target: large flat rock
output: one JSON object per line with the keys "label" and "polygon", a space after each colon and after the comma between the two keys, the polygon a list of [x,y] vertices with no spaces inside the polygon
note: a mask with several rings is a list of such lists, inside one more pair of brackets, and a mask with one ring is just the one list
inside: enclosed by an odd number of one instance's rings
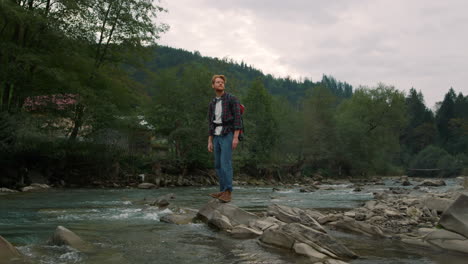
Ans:
{"label": "large flat rock", "polygon": [[224,203],[217,200],[213,199],[204,206],[198,211],[197,216],[199,218],[203,221],[208,223],[214,219],[218,219],[222,216],[226,217],[229,221],[231,226],[243,225],[248,226],[250,221],[254,221],[260,218],[254,214],[248,212],[230,203]]}
{"label": "large flat rock", "polygon": [[464,237],[468,238],[468,195],[462,193],[455,202],[451,204],[450,208],[447,208],[440,218],[439,223],[442,226],[446,229],[454,232],[464,236]]}
{"label": "large flat rock", "polygon": [[422,205],[432,210],[435,210],[440,213],[444,212],[446,209],[450,207],[450,205],[455,201],[450,199],[435,197],[427,197],[422,201]]}
{"label": "large flat rock", "polygon": [[267,215],[276,217],[276,218],[285,223],[300,223],[307,226],[311,227],[316,230],[326,233],[325,229],[324,229],[316,219],[321,219],[324,215],[317,211],[312,210],[308,209],[309,210],[305,210],[298,208],[285,206],[283,205],[274,204],[269,206],[267,211]]}
{"label": "large flat rock", "polygon": [[386,236],[380,228],[371,224],[359,221],[357,221],[349,217],[344,217],[343,219],[336,222],[331,223],[330,225],[333,226],[338,229],[350,231],[354,233],[362,234],[368,236],[385,238]]}
{"label": "large flat rock", "polygon": [[433,246],[447,250],[468,254],[468,239],[461,235],[447,230],[437,229],[432,232],[426,235],[423,240],[427,243]]}
{"label": "large flat rock", "polygon": [[10,243],[5,239],[1,236],[0,237],[0,263],[7,263],[11,260],[16,258],[20,258],[21,256],[20,252]]}
{"label": "large flat rock", "polygon": [[92,246],[77,235],[73,232],[66,228],[62,226],[58,226],[55,231],[53,235],[50,239],[49,244],[61,246],[64,245],[69,246],[78,250],[82,252],[92,252],[93,250]]}
{"label": "large flat rock", "polygon": [[[356,254],[350,250],[339,241],[328,234],[298,223],[291,223],[282,226],[276,229],[267,229],[260,238],[261,242],[289,249],[294,249],[294,245],[297,243],[305,244],[313,248],[314,252],[316,251],[329,257],[335,259],[350,259],[357,258]],[[302,245],[301,244],[301,250],[307,248]]]}

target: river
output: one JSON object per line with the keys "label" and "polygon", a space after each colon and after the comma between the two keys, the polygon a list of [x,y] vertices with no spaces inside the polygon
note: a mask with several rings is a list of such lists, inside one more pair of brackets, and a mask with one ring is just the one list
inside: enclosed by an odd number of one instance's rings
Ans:
{"label": "river", "polygon": [[[111,263],[159,263],[163,264],[194,263],[200,264],[227,263],[237,264],[246,263],[280,264],[287,263],[309,263],[306,259],[281,250],[263,248],[254,240],[235,240],[200,223],[181,225],[168,224],[159,221],[160,217],[172,212],[168,209],[162,210],[147,208],[140,202],[146,197],[156,197],[171,193],[177,197],[171,203],[177,206],[198,209],[211,199],[206,194],[217,191],[215,187],[180,187],[149,190],[129,189],[53,189],[45,192],[23,193],[0,195],[0,234],[12,243],[25,255],[29,257],[29,263],[65,264],[74,263],[104,264]],[[353,192],[353,187],[346,184],[326,186],[335,190],[321,190],[310,193],[300,193],[299,187],[272,192],[272,187],[235,187],[233,204],[249,211],[256,212],[265,210],[268,205],[275,203],[304,208],[316,208],[324,211],[338,209],[354,208],[366,201],[373,199],[372,192],[385,189],[395,184],[390,180],[386,180],[386,186],[378,185],[366,187],[362,192]],[[362,257],[349,263],[363,263],[441,263],[467,263],[466,256],[461,256],[411,247],[392,240],[377,240],[333,231],[331,233]],[[47,241],[59,224],[66,227],[93,244],[98,249],[93,253],[81,253],[67,247],[48,246]],[[454,181],[448,180],[449,186],[438,189],[441,191],[454,185]]]}

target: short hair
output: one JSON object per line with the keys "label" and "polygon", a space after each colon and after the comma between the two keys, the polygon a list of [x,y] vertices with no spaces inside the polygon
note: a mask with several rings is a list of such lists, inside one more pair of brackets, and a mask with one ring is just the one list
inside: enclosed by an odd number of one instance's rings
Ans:
{"label": "short hair", "polygon": [[214,84],[216,78],[219,78],[223,80],[225,84],[226,82],[226,77],[223,75],[213,75],[211,82],[212,80],[212,84]]}

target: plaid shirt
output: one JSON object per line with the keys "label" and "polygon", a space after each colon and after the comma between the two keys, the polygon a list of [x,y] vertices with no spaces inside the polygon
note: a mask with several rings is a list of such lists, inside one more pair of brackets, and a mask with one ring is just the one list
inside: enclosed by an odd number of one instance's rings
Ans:
{"label": "plaid shirt", "polygon": [[[222,103],[222,122],[223,126],[222,128],[221,135],[227,134],[236,130],[240,130],[242,127],[241,122],[240,103],[238,99],[234,96],[225,92],[221,97]],[[214,111],[215,113],[216,99],[217,98],[213,98],[209,105],[208,115],[208,119],[209,135],[214,137],[215,126],[213,122],[215,118]]]}

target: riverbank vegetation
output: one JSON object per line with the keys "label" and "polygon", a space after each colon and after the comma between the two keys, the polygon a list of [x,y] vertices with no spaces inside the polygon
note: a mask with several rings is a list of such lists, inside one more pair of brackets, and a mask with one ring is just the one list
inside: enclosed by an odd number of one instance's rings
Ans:
{"label": "riverbank vegetation", "polygon": [[192,52],[156,45],[157,38],[168,29],[167,25],[158,23],[157,15],[165,9],[146,0],[74,0],[0,0],[0,164],[1,186],[15,186],[26,184],[39,175],[50,183],[87,185],[97,181],[127,182],[141,180],[140,174],[166,174],[188,176],[212,170],[212,158],[206,150],[207,126],[207,105],[213,93],[210,87],[211,75],[223,73],[228,77],[227,90],[239,97],[247,109],[244,115],[245,139],[235,154],[236,172],[260,178],[305,177],[317,174],[329,177],[359,177],[376,174],[382,175],[451,176],[468,173],[468,97],[451,88],[433,110],[425,105],[423,94],[414,88],[405,93],[390,85],[380,83],[373,87],[355,87],[326,75],[320,80],[280,78],[265,74],[243,62],[202,56],[198,51]]}

